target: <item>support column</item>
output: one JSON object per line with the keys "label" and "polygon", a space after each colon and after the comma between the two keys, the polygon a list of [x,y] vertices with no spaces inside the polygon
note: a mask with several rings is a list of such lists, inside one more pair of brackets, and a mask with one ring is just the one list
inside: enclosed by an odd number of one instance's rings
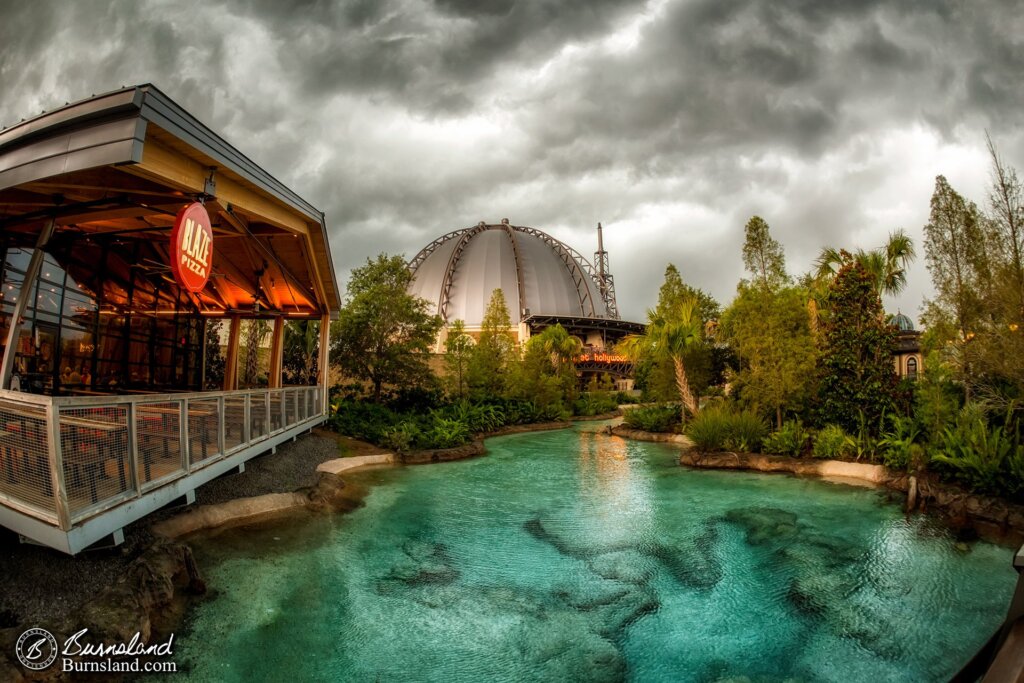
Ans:
{"label": "support column", "polygon": [[270,351],[268,385],[269,388],[280,388],[282,384],[283,356],[284,317],[276,317],[274,321]]}
{"label": "support column", "polygon": [[21,289],[14,307],[7,336],[2,365],[0,365],[0,388],[7,390],[10,386],[13,370],[14,361],[20,336],[21,322],[31,294],[31,288],[36,284],[45,254],[43,250],[51,238],[55,224],[55,219],[51,218],[39,234],[36,245],[29,262]]}
{"label": "support column", "polygon": [[330,331],[331,318],[329,313],[326,313],[321,317],[318,364],[318,389],[321,393],[321,398],[322,414],[326,414],[329,412],[328,401]]}
{"label": "support column", "polygon": [[237,316],[233,316],[230,320],[229,335],[227,349],[227,355],[225,363],[224,383],[223,388],[227,391],[237,389],[238,379],[238,353],[240,337],[240,329],[241,319]]}

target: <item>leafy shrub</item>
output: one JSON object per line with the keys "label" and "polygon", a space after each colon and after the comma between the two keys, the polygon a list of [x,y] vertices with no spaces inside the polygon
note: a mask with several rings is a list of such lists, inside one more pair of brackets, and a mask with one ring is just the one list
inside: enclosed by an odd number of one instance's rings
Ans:
{"label": "leafy shrub", "polygon": [[409,419],[396,425],[386,428],[382,431],[378,444],[397,453],[405,453],[413,449],[421,438],[421,431],[418,425]]}
{"label": "leafy shrub", "polygon": [[851,437],[840,427],[836,425],[828,425],[819,431],[815,437],[813,447],[813,454],[815,458],[835,459],[847,457],[851,454]]}
{"label": "leafy shrub", "polygon": [[331,427],[339,433],[374,443],[380,443],[385,431],[402,421],[400,416],[384,406],[368,402],[342,399],[334,402],[332,406]]}
{"label": "leafy shrub", "polygon": [[890,428],[883,433],[878,445],[882,458],[883,463],[888,467],[899,470],[908,471],[919,465],[923,455],[923,450],[918,443],[921,432],[919,427],[913,418],[895,415],[889,417]]}
{"label": "leafy shrub", "polygon": [[618,403],[615,395],[607,392],[583,392],[580,397],[573,404],[573,411],[575,415],[584,416],[594,416],[613,412],[617,409]]}
{"label": "leafy shrub", "polygon": [[954,425],[945,428],[940,434],[931,458],[941,472],[950,476],[979,492],[992,494],[1015,493],[1020,490],[1022,482],[1019,475],[1024,473],[1024,447],[1000,426],[989,427],[982,413],[975,407],[968,405],[963,408]]}
{"label": "leafy shrub", "polygon": [[472,433],[483,433],[495,431],[506,424],[506,414],[499,405],[491,404],[474,404],[462,400],[443,411],[444,416],[464,423]]}
{"label": "leafy shrub", "polygon": [[716,452],[724,449],[729,435],[729,415],[726,411],[719,409],[705,409],[699,413],[690,421],[686,428],[686,433],[700,452]]}
{"label": "leafy shrub", "polygon": [[686,432],[699,451],[706,452],[729,450],[741,452],[751,452],[759,450],[769,430],[759,414],[746,410],[736,412],[723,407],[703,409],[687,426]]}
{"label": "leafy shrub", "polygon": [[764,452],[769,453],[794,456],[801,456],[806,450],[811,438],[809,431],[805,429],[801,421],[797,419],[784,421],[780,428],[765,439],[763,445]]}
{"label": "leafy shrub", "polygon": [[415,443],[418,447],[427,449],[432,448],[453,448],[467,443],[470,439],[470,430],[467,424],[459,420],[445,418],[436,414],[432,416],[429,429],[421,433],[419,440]]}
{"label": "leafy shrub", "polygon": [[658,404],[629,409],[624,414],[624,421],[627,426],[639,430],[653,432],[672,432],[679,423],[680,415],[679,405],[674,404]]}
{"label": "leafy shrub", "polygon": [[726,449],[739,452],[755,452],[760,450],[763,442],[769,431],[768,427],[762,417],[753,411],[744,410],[736,413],[727,413],[727,433],[725,441]]}

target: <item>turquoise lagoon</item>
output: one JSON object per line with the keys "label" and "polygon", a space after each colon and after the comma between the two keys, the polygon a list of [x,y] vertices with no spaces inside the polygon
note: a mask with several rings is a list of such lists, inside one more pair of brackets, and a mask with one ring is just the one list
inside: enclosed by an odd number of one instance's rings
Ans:
{"label": "turquoise lagoon", "polygon": [[176,639],[176,659],[187,680],[203,681],[944,681],[970,657],[1001,622],[1015,582],[1010,550],[979,542],[964,548],[926,517],[907,518],[879,490],[779,475],[689,470],[678,466],[674,448],[608,437],[593,422],[574,429],[491,438],[487,457],[457,463],[370,471],[351,477],[370,488],[363,507],[351,513],[226,532],[196,542],[196,551],[215,595],[198,606]]}

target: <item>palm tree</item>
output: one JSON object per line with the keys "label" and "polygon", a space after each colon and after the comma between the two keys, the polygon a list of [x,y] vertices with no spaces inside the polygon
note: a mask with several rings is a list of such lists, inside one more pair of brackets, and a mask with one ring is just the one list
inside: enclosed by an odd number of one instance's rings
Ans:
{"label": "palm tree", "polygon": [[861,263],[872,277],[877,294],[897,295],[905,288],[907,281],[907,269],[916,256],[912,239],[901,229],[891,233],[886,245],[870,251],[859,249],[853,253],[829,247],[823,249],[816,263],[816,280],[824,285],[831,283],[839,269],[851,260]]}
{"label": "palm tree", "polygon": [[681,418],[685,424],[687,410],[694,416],[698,413],[699,407],[690,386],[683,356],[688,347],[701,339],[703,324],[699,314],[697,298],[691,296],[685,298],[664,316],[658,316],[654,310],[648,310],[648,324],[643,334],[626,336],[618,345],[619,352],[635,361],[644,356],[649,356],[657,360],[670,359],[674,365],[675,379],[682,405]]}
{"label": "palm tree", "polygon": [[583,352],[583,342],[577,337],[569,334],[559,323],[546,329],[536,337],[530,340],[535,345],[539,345],[550,358],[554,369],[558,374],[564,365],[571,362]]}
{"label": "palm tree", "polygon": [[859,262],[871,276],[877,295],[896,295],[905,288],[907,281],[907,269],[916,257],[913,241],[902,229],[891,233],[885,245],[870,251],[859,249],[852,253],[845,250],[828,247],[824,248],[815,263],[816,270],[810,283],[810,298],[808,308],[812,333],[816,335],[819,321],[825,313],[824,302],[829,286],[841,268],[851,262]]}

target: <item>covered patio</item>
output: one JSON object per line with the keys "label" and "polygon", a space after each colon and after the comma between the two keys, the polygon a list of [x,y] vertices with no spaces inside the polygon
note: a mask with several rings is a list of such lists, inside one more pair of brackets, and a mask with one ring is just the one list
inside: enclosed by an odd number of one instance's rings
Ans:
{"label": "covered patio", "polygon": [[[340,303],[323,215],[151,85],[142,85],[92,97],[0,131],[0,524],[31,540],[73,554],[99,541],[119,542],[123,526],[177,499],[192,500],[194,488],[324,421],[327,409],[328,329]],[[269,332],[265,378],[239,383],[243,325],[255,321]],[[307,339],[304,373],[284,374],[284,341],[287,321],[304,321]]]}

